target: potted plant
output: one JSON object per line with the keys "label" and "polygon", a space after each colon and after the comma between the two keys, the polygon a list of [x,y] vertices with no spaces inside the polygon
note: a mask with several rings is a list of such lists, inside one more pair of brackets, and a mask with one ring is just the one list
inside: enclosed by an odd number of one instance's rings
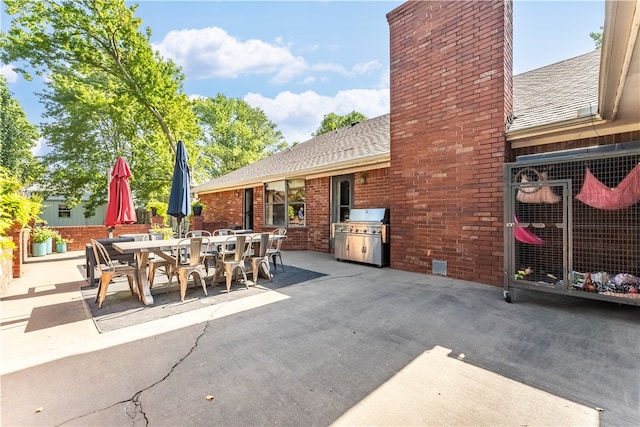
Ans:
{"label": "potted plant", "polygon": [[152,216],[157,216],[162,217],[163,224],[166,224],[167,220],[167,215],[168,203],[162,202],[156,200],[152,200],[147,203],[146,207],[147,211],[150,211]]}
{"label": "potted plant", "polygon": [[152,224],[152,227],[149,234],[153,234],[162,236],[162,239],[166,240],[170,239],[174,237],[174,232],[172,228],[170,227],[161,227],[156,224]]}
{"label": "potted plant", "polygon": [[201,216],[202,212],[206,209],[206,205],[201,202],[200,200],[196,199],[191,203],[192,211],[194,216]]}
{"label": "potted plant", "polygon": [[47,242],[51,237],[51,233],[49,228],[43,227],[37,227],[32,230],[31,236],[32,246],[32,254],[34,257],[45,256],[47,253]]}
{"label": "potted plant", "polygon": [[67,244],[70,243],[70,240],[65,238],[62,235],[58,234],[56,236],[56,252],[59,253],[63,253],[67,252]]}

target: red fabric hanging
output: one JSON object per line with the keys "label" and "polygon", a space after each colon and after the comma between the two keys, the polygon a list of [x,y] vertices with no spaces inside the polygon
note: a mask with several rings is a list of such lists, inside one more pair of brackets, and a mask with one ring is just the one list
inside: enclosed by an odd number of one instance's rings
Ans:
{"label": "red fabric hanging", "polygon": [[[514,235],[517,240],[523,243],[537,245],[542,245],[546,242],[525,228],[523,227],[515,227]],[[520,223],[515,215],[514,220],[516,224]]]}
{"label": "red fabric hanging", "polygon": [[594,208],[605,210],[614,210],[623,209],[631,206],[640,201],[640,162],[616,187],[610,188],[605,185],[596,178],[587,166],[585,173],[585,177],[583,186],[579,194],[575,196],[576,199]]}

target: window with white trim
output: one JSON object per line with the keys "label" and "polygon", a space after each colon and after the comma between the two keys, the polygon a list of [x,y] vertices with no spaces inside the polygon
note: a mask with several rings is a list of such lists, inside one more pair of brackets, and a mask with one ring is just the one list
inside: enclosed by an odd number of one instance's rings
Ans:
{"label": "window with white trim", "polygon": [[272,226],[304,226],[306,222],[305,191],[305,182],[302,178],[301,179],[287,180],[271,182],[264,185],[265,197],[264,196],[265,218],[265,225]]}
{"label": "window with white trim", "polygon": [[71,216],[71,209],[65,204],[59,204],[58,207],[58,217],[61,218],[70,218]]}

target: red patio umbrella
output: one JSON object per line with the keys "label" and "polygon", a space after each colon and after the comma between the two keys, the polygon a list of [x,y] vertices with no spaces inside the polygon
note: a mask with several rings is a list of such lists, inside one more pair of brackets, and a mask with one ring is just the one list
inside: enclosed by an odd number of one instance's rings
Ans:
{"label": "red patio umbrella", "polygon": [[109,237],[117,224],[128,224],[137,222],[137,220],[128,179],[132,175],[129,166],[123,157],[118,157],[112,170],[109,188],[108,202],[105,220],[105,224],[109,229]]}

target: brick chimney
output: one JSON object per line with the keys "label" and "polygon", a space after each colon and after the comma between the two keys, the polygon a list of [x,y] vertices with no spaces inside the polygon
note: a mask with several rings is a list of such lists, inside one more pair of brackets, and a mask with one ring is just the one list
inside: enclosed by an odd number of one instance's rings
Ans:
{"label": "brick chimney", "polygon": [[391,100],[390,148],[391,220],[391,267],[415,272],[445,274],[449,277],[496,285],[503,284],[503,167],[506,157],[505,121],[512,108],[512,2],[508,1],[409,1],[387,14],[390,31],[390,78]]}

